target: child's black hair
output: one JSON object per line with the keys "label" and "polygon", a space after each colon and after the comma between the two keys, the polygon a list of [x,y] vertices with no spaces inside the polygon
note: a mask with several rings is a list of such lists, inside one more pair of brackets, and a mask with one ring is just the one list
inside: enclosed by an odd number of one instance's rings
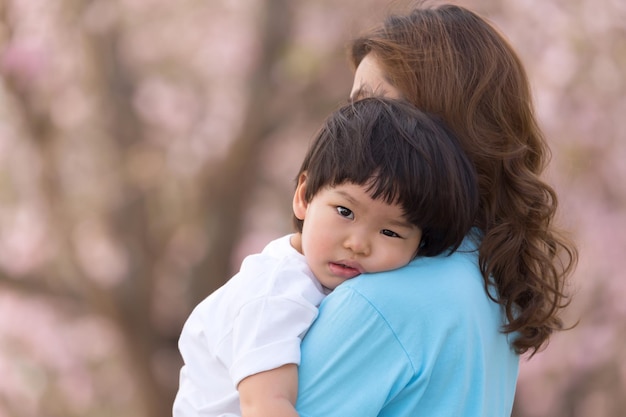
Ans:
{"label": "child's black hair", "polygon": [[[381,200],[391,204],[399,203],[408,221],[422,229],[422,239],[419,250],[419,256],[435,256],[447,250],[451,252],[457,248],[474,224],[479,198],[475,171],[451,130],[438,118],[420,111],[414,106],[403,101],[376,97],[370,97],[346,105],[335,111],[327,118],[311,144],[298,174],[307,173],[305,199],[310,202],[321,189],[348,183],[366,186],[372,198]],[[294,219],[297,230],[302,231],[302,220]]]}

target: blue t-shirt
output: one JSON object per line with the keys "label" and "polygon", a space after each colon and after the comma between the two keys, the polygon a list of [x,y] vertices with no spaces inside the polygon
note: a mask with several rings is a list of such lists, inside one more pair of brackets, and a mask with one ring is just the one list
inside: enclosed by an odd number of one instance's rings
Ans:
{"label": "blue t-shirt", "polygon": [[513,350],[508,336],[500,331],[505,320],[501,307],[487,296],[479,269],[476,245],[467,238],[458,251],[451,255],[416,259],[404,268],[388,272],[362,275],[341,285],[321,303],[319,316],[302,342],[302,358],[299,370],[299,389],[297,409],[301,417],[425,416],[430,417],[502,417],[511,415],[520,358]]}

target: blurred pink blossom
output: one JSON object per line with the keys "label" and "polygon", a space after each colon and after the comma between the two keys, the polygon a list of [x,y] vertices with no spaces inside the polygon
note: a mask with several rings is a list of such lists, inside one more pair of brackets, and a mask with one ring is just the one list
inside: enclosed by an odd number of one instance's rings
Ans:
{"label": "blurred pink blossom", "polygon": [[170,138],[183,134],[188,131],[199,118],[199,103],[195,92],[188,85],[177,85],[162,78],[151,77],[141,83],[135,96],[133,102],[136,109],[144,121],[166,131],[163,137]]}
{"label": "blurred pink blossom", "polygon": [[27,274],[39,267],[49,254],[49,245],[46,224],[42,213],[36,210],[31,206],[23,206],[15,209],[11,212],[7,211],[0,211],[0,269],[4,269],[8,274],[15,277]]}
{"label": "blurred pink blossom", "polygon": [[123,249],[107,229],[107,227],[99,221],[94,219],[88,219],[83,221],[74,229],[73,240],[75,249],[79,263],[87,277],[105,288],[110,288],[120,283],[125,277],[128,271],[128,261],[127,256]]}
{"label": "blurred pink blossom", "polygon": [[45,77],[49,69],[50,61],[46,46],[40,39],[34,38],[25,38],[15,40],[9,43],[1,53],[0,58],[0,69],[4,76],[12,80],[22,89],[28,89],[32,88]]}

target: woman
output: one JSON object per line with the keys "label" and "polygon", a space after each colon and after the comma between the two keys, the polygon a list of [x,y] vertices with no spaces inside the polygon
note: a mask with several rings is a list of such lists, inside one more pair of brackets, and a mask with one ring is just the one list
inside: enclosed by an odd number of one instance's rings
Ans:
{"label": "woman", "polygon": [[563,324],[559,314],[570,298],[564,293],[566,280],[577,260],[576,248],[555,229],[553,221],[557,206],[556,192],[539,178],[549,158],[549,149],[534,117],[529,83],[522,63],[507,41],[484,19],[464,7],[445,5],[434,7],[419,6],[408,14],[389,16],[383,26],[352,42],[351,58],[356,70],[352,99],[373,94],[404,98],[423,110],[441,116],[456,133],[479,174],[480,205],[473,232],[453,255],[417,259],[407,266],[391,272],[361,276],[338,287],[320,306],[320,315],[303,341],[297,408],[301,416],[503,416],[511,414],[520,355],[536,353]]}

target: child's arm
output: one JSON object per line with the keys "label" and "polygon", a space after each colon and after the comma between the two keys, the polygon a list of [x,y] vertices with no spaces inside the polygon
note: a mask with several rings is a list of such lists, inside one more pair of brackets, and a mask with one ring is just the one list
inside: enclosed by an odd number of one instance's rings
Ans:
{"label": "child's arm", "polygon": [[297,398],[298,386],[297,364],[287,364],[278,368],[256,374],[246,377],[239,383],[238,388],[242,413],[242,417],[299,417],[294,406]]}

